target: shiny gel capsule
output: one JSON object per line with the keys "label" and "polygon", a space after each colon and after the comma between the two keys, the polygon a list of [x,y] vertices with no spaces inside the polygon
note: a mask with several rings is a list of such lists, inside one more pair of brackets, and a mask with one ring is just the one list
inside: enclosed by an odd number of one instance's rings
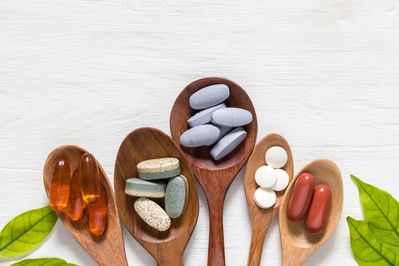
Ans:
{"label": "shiny gel capsule", "polygon": [[106,230],[108,223],[108,200],[107,193],[104,187],[100,184],[100,194],[98,198],[94,203],[90,204],[87,206],[87,210],[89,218],[89,226],[90,232],[94,235],[98,237],[102,235],[103,235]]}
{"label": "shiny gel capsule", "polygon": [[55,162],[52,172],[49,191],[49,199],[51,208],[56,211],[60,211],[66,207],[69,195],[70,183],[70,168],[69,164],[66,160],[61,158]]}
{"label": "shiny gel capsule", "polygon": [[213,112],[212,117],[211,119],[212,123],[222,126],[237,127],[243,126],[250,123],[252,120],[252,113],[244,109],[238,108],[224,108]]}
{"label": "shiny gel capsule", "polygon": [[217,140],[220,134],[220,129],[214,125],[206,124],[194,127],[188,130],[181,135],[180,140],[181,145],[185,147],[197,147],[205,145],[209,145]]}
{"label": "shiny gel capsule", "polygon": [[86,204],[83,198],[81,190],[81,184],[80,179],[78,173],[78,169],[76,169],[72,175],[70,189],[68,203],[66,209],[66,211],[68,218],[74,221],[78,221],[82,219],[85,213]]}
{"label": "shiny gel capsule", "polygon": [[81,157],[78,168],[78,173],[81,180],[83,200],[87,203],[91,203],[95,202],[100,195],[101,189],[99,171],[97,162],[93,155],[89,153],[86,153]]}
{"label": "shiny gel capsule", "polygon": [[230,93],[228,86],[224,84],[214,84],[216,85],[211,85],[203,88],[192,94],[189,100],[190,107],[196,110],[199,110],[208,108],[216,105],[221,103],[227,99],[229,97]]}

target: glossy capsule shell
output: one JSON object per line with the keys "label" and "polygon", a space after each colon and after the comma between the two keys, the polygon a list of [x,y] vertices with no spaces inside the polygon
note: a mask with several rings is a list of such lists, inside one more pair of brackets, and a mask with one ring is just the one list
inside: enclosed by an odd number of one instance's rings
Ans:
{"label": "glossy capsule shell", "polygon": [[66,207],[69,195],[70,185],[70,168],[69,164],[66,160],[61,158],[56,161],[53,167],[49,188],[49,197],[50,205],[54,211],[61,211]]}
{"label": "glossy capsule shell", "polygon": [[91,233],[96,236],[100,236],[103,235],[106,229],[108,222],[108,204],[107,193],[105,189],[101,184],[101,190],[100,195],[95,203],[89,204],[88,203],[87,210],[89,218],[89,228]]}
{"label": "glossy capsule shell", "polygon": [[81,190],[81,182],[78,174],[78,170],[76,169],[73,174],[71,179],[69,195],[68,203],[66,208],[66,212],[69,219],[74,221],[78,221],[81,220],[84,215],[86,206],[86,204],[83,198]]}
{"label": "glossy capsule shell", "polygon": [[306,222],[306,226],[307,232],[311,235],[317,235],[321,234],[324,230],[326,226],[329,217],[331,202],[332,194],[330,188],[326,185],[318,185],[315,190],[310,208],[309,209],[307,218]]}
{"label": "glossy capsule shell", "polygon": [[79,176],[81,180],[81,187],[83,198],[86,203],[92,203],[96,201],[100,194],[101,187],[100,186],[100,179],[98,165],[96,160],[93,155],[89,153],[84,153],[80,160],[78,170]]}
{"label": "glossy capsule shell", "polygon": [[296,180],[290,198],[287,209],[287,217],[290,221],[295,223],[301,221],[305,217],[310,205],[312,198],[315,184],[313,175],[306,173],[302,173]]}

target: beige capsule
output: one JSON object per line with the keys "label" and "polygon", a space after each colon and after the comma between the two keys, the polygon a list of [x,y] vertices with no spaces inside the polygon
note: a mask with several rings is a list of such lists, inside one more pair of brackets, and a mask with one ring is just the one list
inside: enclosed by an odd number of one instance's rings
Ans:
{"label": "beige capsule", "polygon": [[151,200],[147,198],[138,198],[135,202],[134,207],[137,214],[150,226],[159,231],[165,231],[169,229],[171,225],[171,219],[163,209],[158,204]]}

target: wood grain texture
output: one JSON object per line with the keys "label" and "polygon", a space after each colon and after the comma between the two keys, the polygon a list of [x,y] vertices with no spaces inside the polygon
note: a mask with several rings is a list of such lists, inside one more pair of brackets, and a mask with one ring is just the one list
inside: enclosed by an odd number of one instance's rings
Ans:
{"label": "wood grain texture", "polygon": [[[249,157],[255,145],[257,133],[257,118],[255,110],[249,97],[246,93],[239,85],[234,82],[224,78],[210,77],[197,80],[187,85],[177,98],[171,112],[170,121],[170,126],[172,137],[182,149],[187,160],[191,165],[196,177],[205,193],[207,199],[209,211],[209,228],[208,266],[220,266],[225,265],[224,238],[223,231],[223,207],[226,193],[234,179]],[[180,137],[189,127],[187,120],[197,112],[189,106],[189,99],[192,94],[203,88],[215,84],[224,84],[228,86],[230,91],[230,95],[225,101],[226,107],[235,107],[247,110],[252,114],[252,122],[242,127],[248,133],[243,142],[230,153],[221,159],[216,161],[211,157],[210,152],[213,146],[204,146],[193,148],[189,148],[185,147],[180,144]]]}
{"label": "wood grain texture", "polygon": [[293,179],[294,168],[293,170],[294,161],[290,147],[287,141],[281,136],[277,134],[269,134],[262,139],[256,146],[248,161],[245,173],[244,184],[244,189],[249,209],[251,214],[252,226],[252,236],[248,259],[248,266],[260,266],[264,240],[268,230],[274,218],[279,210],[282,199],[287,189],[280,191],[276,191],[276,202],[271,208],[263,209],[257,206],[254,200],[254,193],[259,187],[255,180],[255,174],[259,167],[266,165],[265,159],[265,155],[268,149],[274,146],[282,147],[287,153],[287,163],[281,168],[288,173],[290,183]]}
{"label": "wood grain texture", "polygon": [[[199,210],[198,197],[197,189],[194,176],[188,163],[180,150],[175,144],[171,138],[161,131],[153,128],[139,128],[130,133],[124,140],[121,145],[118,152],[115,164],[115,176],[114,183],[116,198],[122,219],[126,227],[131,234],[157,261],[158,265],[178,265],[183,266],[182,256],[197,222]],[[126,180],[130,178],[138,178],[137,164],[145,160],[161,158],[166,158],[168,157],[177,158],[179,161],[181,173],[187,179],[188,185],[188,198],[186,210],[181,216],[172,220],[171,226],[168,230],[161,232],[149,226],[136,212],[134,208],[134,202],[138,198],[125,194],[125,190]],[[164,199],[152,199],[157,203],[164,208]]]}
{"label": "wood grain texture", "polygon": [[[101,185],[104,187],[107,194],[108,204],[108,225],[103,235],[98,237],[91,234],[89,227],[89,220],[87,210],[82,220],[77,222],[70,220],[64,211],[58,211],[57,213],[60,219],[75,239],[98,264],[102,266],[115,265],[128,266],[126,257],[118,209],[116,203],[112,187],[106,175],[99,162],[98,165]],[[77,169],[82,155],[88,151],[76,146],[66,145],[58,148],[51,152],[46,161],[43,172],[43,178],[45,190],[48,196],[52,173],[55,162],[62,158],[68,161],[72,173]]]}
{"label": "wood grain texture", "polygon": [[[282,199],[279,217],[280,232],[282,249],[282,266],[291,266],[300,265],[318,248],[331,236],[338,224],[341,216],[344,200],[344,191],[341,173],[337,165],[332,161],[325,159],[319,159],[311,162],[299,171],[289,186],[287,187],[286,192]],[[306,226],[306,219],[296,223],[289,221],[286,214],[289,201],[295,182],[298,176],[303,173],[309,173],[313,175],[315,182],[315,187],[321,184],[326,185],[330,187],[332,196],[329,217],[326,223],[325,229],[321,234],[314,236],[307,233]]]}
{"label": "wood grain texture", "polygon": [[[95,155],[113,186],[115,160],[120,144],[127,134],[139,127],[155,127],[170,135],[169,116],[175,99],[186,85],[199,78],[215,76],[225,77],[241,85],[252,100],[258,119],[258,141],[271,132],[278,133],[290,143],[296,172],[314,159],[325,158],[333,160],[342,172],[345,199],[342,216],[335,233],[301,265],[316,266],[356,265],[349,245],[349,230],[345,219],[348,215],[360,220],[364,217],[356,186],[348,175],[353,174],[365,181],[387,191],[399,200],[399,167],[399,121],[399,8],[397,0],[277,1],[242,0],[196,1],[170,0],[166,1],[88,0],[1,0],[0,7],[0,227],[22,212],[48,205],[48,200],[43,185],[43,165],[49,153],[59,145],[72,144],[85,148]],[[224,237],[226,264],[230,266],[247,265],[251,234],[251,218],[244,191],[244,165],[227,192],[223,212]],[[53,232],[40,247],[23,258],[58,257],[79,265],[92,266],[98,265],[76,242],[62,223],[58,221]],[[207,201],[201,186],[197,183],[200,210],[197,225],[183,255],[185,265],[202,266],[207,264],[209,221]],[[261,265],[280,265],[282,256],[277,216],[272,223],[265,238]],[[156,262],[122,225],[127,256],[130,265],[155,266]],[[8,266],[22,259],[0,260],[0,265]]]}

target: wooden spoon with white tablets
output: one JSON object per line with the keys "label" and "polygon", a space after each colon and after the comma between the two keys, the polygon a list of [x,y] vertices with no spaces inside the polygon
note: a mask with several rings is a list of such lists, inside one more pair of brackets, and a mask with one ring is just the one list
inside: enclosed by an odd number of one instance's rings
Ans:
{"label": "wooden spoon with white tablets", "polygon": [[280,191],[276,191],[275,194],[276,202],[269,208],[262,208],[257,205],[254,198],[255,193],[259,187],[255,180],[255,174],[258,169],[266,164],[265,159],[266,152],[272,147],[277,146],[282,148],[286,151],[287,157],[287,161],[284,166],[280,167],[289,175],[289,182],[291,182],[293,178],[293,159],[290,147],[288,143],[284,138],[277,134],[269,134],[262,139],[256,146],[250,158],[249,158],[245,173],[244,186],[247,202],[250,210],[252,221],[252,237],[248,261],[248,265],[254,266],[260,264],[264,240],[269,227],[274,218],[279,210],[280,205],[286,189]]}

